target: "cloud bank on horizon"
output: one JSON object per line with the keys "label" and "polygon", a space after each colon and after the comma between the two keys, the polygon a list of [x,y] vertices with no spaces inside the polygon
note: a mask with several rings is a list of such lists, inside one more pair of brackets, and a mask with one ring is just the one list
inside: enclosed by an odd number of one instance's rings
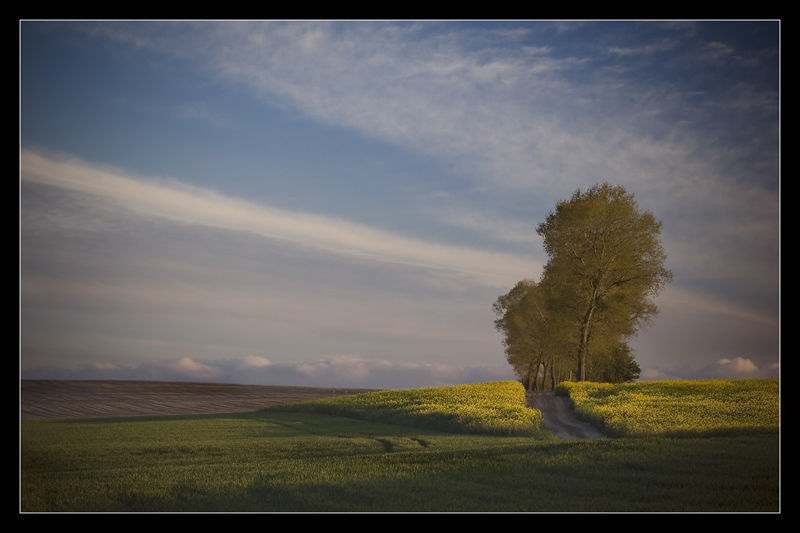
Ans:
{"label": "cloud bank on horizon", "polygon": [[644,379],[777,376],[779,372],[779,236],[779,23],[767,22],[22,22],[20,26],[21,115],[20,248],[20,362],[22,378],[99,379],[156,379],[378,388],[433,386],[514,378],[493,325],[492,302],[524,277],[537,278],[547,259],[535,229],[559,200],[601,181],[623,185],[664,223],[662,236],[675,281],[656,299],[662,314],[632,342]]}

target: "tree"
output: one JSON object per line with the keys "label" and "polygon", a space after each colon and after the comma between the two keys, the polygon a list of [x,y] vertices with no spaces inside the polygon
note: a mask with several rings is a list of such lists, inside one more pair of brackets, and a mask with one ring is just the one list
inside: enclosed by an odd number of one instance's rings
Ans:
{"label": "tree", "polygon": [[539,330],[536,324],[532,323],[536,317],[531,305],[532,300],[535,296],[536,284],[533,280],[525,279],[517,283],[507,294],[500,296],[493,306],[494,311],[499,316],[495,321],[495,328],[504,335],[503,343],[508,361],[523,384],[529,390],[537,390],[541,361],[540,351],[537,346],[535,335]]}
{"label": "tree", "polygon": [[672,273],[663,266],[666,258],[660,238],[662,224],[648,211],[640,211],[633,195],[623,187],[602,183],[582,192],[578,189],[569,200],[560,201],[536,231],[544,239],[544,247],[550,258],[541,276],[558,289],[553,294],[549,307],[559,309],[572,324],[573,337],[577,344],[577,380],[586,380],[587,361],[593,350],[598,353],[613,349],[650,323],[659,310],[652,300],[672,278]]}
{"label": "tree", "polygon": [[635,359],[632,349],[625,343],[619,343],[617,346],[607,351],[596,354],[588,372],[589,378],[593,381],[612,383],[624,383],[631,382],[639,378],[641,369]]}
{"label": "tree", "polygon": [[[529,279],[524,279],[516,284],[507,294],[500,296],[492,307],[498,316],[494,327],[504,335],[503,343],[508,360],[517,375],[529,391],[544,389],[549,370],[552,390],[557,382],[562,380],[565,355],[569,353],[566,341],[567,337],[560,328],[559,318],[557,314],[548,309],[549,287],[546,283],[538,283]],[[538,380],[541,374],[541,387]]]}

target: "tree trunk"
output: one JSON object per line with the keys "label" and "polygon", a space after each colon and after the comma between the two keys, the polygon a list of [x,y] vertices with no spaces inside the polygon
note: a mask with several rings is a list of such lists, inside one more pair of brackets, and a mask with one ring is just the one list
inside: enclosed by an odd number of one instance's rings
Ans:
{"label": "tree trunk", "polygon": [[583,333],[581,341],[579,348],[577,360],[578,364],[577,369],[577,375],[576,377],[577,381],[585,381],[586,365],[586,356],[587,348]]}
{"label": "tree trunk", "polygon": [[578,355],[577,381],[586,381],[586,362],[589,346],[590,329],[595,305],[591,304],[588,308],[585,314],[581,325],[580,340]]}
{"label": "tree trunk", "polygon": [[542,372],[541,391],[546,391],[546,387],[547,365],[543,362],[541,364],[542,368]]}
{"label": "tree trunk", "polygon": [[537,391],[538,382],[538,363],[536,366],[536,371],[534,374],[533,369],[534,365],[533,361],[529,364],[528,373],[528,392]]}

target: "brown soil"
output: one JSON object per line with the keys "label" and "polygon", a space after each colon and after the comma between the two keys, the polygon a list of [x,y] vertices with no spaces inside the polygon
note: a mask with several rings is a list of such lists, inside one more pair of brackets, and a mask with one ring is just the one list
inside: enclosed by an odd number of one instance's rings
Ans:
{"label": "brown soil", "polygon": [[527,406],[541,411],[545,428],[551,431],[559,438],[566,439],[588,438],[593,439],[606,437],[595,426],[577,419],[567,399],[561,396],[557,396],[551,391],[549,392],[536,392],[527,394]]}
{"label": "brown soil", "polygon": [[276,404],[369,392],[375,389],[316,388],[310,387],[242,385],[210,383],[136,381],[95,380],[91,381],[47,380],[22,380],[20,390],[20,406],[21,418],[73,418],[203,414],[255,411]]}

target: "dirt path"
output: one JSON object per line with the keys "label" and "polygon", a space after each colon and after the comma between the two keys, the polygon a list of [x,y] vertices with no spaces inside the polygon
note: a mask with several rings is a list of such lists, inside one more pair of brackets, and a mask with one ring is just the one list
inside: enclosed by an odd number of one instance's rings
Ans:
{"label": "dirt path", "polygon": [[558,437],[564,439],[572,439],[583,438],[596,439],[605,437],[595,426],[578,420],[565,397],[557,396],[552,392],[542,392],[540,393],[527,393],[527,403],[528,407],[536,408],[542,412],[545,428],[551,431]]}

